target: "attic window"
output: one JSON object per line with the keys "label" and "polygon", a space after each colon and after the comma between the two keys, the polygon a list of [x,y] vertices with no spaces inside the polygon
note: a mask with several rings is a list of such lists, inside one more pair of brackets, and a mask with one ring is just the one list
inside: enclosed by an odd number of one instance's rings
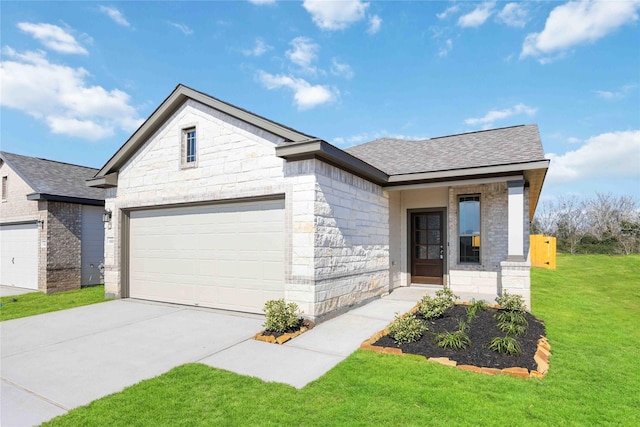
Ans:
{"label": "attic window", "polygon": [[2,187],[1,192],[2,190],[2,196],[1,194],[2,201],[6,201],[7,200],[8,190],[8,176],[3,176],[2,179]]}
{"label": "attic window", "polygon": [[181,161],[183,167],[195,167],[197,159],[197,146],[196,127],[190,127],[182,130],[181,142],[182,150],[182,163]]}

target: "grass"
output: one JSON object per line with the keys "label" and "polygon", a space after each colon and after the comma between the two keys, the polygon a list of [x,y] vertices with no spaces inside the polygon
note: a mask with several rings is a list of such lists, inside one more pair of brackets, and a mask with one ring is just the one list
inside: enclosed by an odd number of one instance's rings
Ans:
{"label": "grass", "polygon": [[63,292],[52,294],[45,294],[41,292],[34,292],[20,295],[0,297],[0,321],[8,320],[76,307],[105,301],[104,290],[104,286],[94,286],[76,290]]}
{"label": "grass", "polygon": [[525,380],[504,376],[489,377],[429,363],[412,358],[358,351],[321,378],[300,390],[281,384],[269,383],[196,364],[188,364],[72,411],[45,424],[49,426],[67,426],[248,425],[295,425],[299,426],[362,425],[448,426],[453,425],[540,425],[640,425],[640,395],[637,387],[640,374],[640,256],[620,257],[596,256],[559,256],[557,271],[532,270],[534,314],[545,321],[552,350],[551,368],[544,380]]}

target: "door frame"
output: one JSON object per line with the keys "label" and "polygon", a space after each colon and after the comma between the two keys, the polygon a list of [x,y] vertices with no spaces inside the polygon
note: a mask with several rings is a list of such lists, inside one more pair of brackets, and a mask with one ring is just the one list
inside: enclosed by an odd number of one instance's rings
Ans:
{"label": "door frame", "polygon": [[[442,225],[442,233],[444,252],[442,274],[442,285],[432,285],[447,287],[448,265],[448,250],[449,246],[448,231],[448,222],[447,207],[438,207],[436,208],[424,208],[406,209],[406,221],[407,227],[405,231],[406,235],[406,241],[407,267],[406,265],[407,273],[409,278],[408,283],[409,286],[414,285],[412,278],[412,229],[413,225],[411,219],[412,214],[419,213],[423,213],[438,212],[442,213],[443,220]],[[420,284],[414,283],[417,285],[422,285]]]}

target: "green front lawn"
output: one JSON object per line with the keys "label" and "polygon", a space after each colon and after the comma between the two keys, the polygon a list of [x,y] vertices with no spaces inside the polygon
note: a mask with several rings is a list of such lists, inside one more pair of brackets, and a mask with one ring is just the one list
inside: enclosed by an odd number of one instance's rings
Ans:
{"label": "green front lawn", "polygon": [[405,357],[358,351],[317,381],[300,390],[285,385],[269,383],[196,364],[184,365],[156,378],[145,381],[53,420],[46,425],[66,426],[253,425],[367,425],[449,426],[454,425],[541,425],[640,425],[640,362],[640,256],[620,257],[596,256],[559,256],[557,271],[532,270],[534,314],[545,321],[553,355],[549,374],[542,380],[525,380],[504,376],[491,377],[458,370]]}
{"label": "green front lawn", "polygon": [[20,295],[0,297],[0,321],[8,320],[76,307],[105,301],[104,290],[104,286],[94,286],[77,290],[62,292],[48,295],[41,292],[34,292]]}

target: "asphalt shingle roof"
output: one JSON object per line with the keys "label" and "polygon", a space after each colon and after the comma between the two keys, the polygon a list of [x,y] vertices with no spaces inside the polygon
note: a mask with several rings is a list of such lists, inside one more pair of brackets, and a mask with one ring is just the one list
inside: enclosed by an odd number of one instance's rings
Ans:
{"label": "asphalt shingle roof", "polygon": [[57,196],[97,200],[105,200],[105,189],[86,187],[85,180],[94,177],[98,171],[98,169],[43,159],[19,155],[0,151],[0,157],[33,188],[35,193],[47,194]]}
{"label": "asphalt shingle roof", "polygon": [[368,163],[389,175],[395,175],[463,169],[487,166],[494,166],[544,160],[544,154],[537,125],[522,125],[510,127],[421,140],[407,140],[384,138],[345,149],[346,152]]}

